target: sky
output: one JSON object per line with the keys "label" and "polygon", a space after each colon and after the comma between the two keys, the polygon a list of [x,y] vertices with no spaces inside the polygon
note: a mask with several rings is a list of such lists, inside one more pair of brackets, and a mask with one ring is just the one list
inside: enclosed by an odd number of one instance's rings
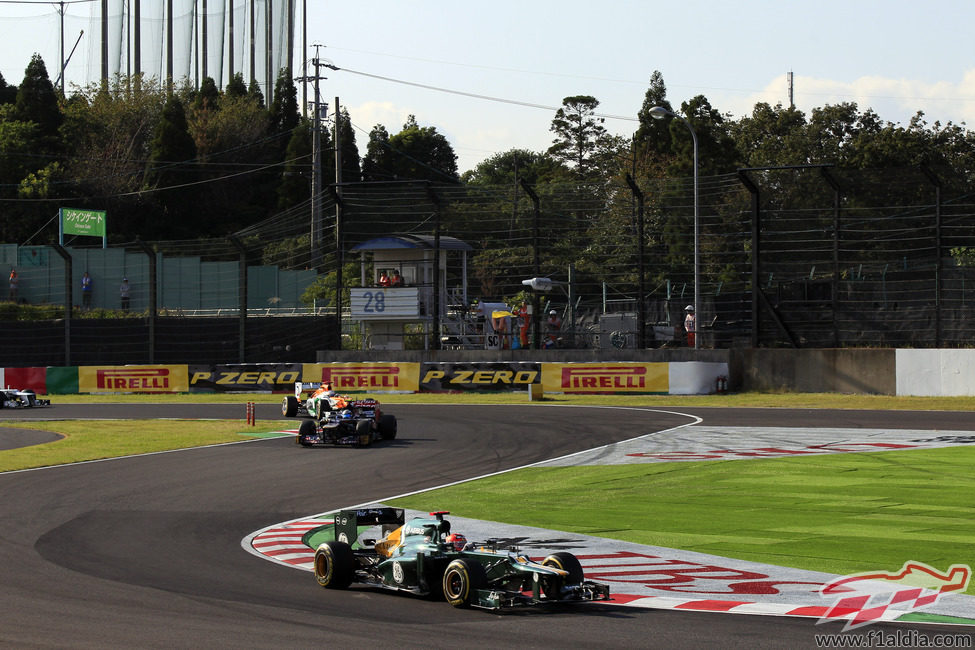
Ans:
{"label": "sky", "polygon": [[[702,94],[717,111],[734,119],[750,114],[756,102],[789,105],[788,73],[792,71],[794,104],[808,117],[814,107],[854,101],[862,112],[871,108],[883,120],[904,126],[920,110],[928,123],[975,125],[975,53],[971,32],[975,19],[973,0],[931,0],[921,3],[898,0],[682,0],[674,2],[565,0],[470,2],[372,0],[368,2],[308,0],[308,44],[320,43],[319,56],[342,70],[326,70],[320,93],[330,105],[337,96],[350,113],[360,151],[364,153],[369,131],[378,123],[395,135],[411,113],[421,126],[433,126],[448,139],[457,154],[461,173],[495,154],[515,148],[544,151],[552,144],[551,122],[564,97],[579,95],[595,96],[608,131],[628,138],[637,127],[636,118],[654,70],[661,73],[673,107]],[[9,83],[19,84],[32,52],[40,52],[51,71],[57,72],[59,56],[57,2],[0,2],[0,72]],[[70,50],[81,24],[88,34],[98,33],[95,25],[87,26],[95,2],[65,2],[66,17],[75,17],[65,38]],[[82,81],[95,59],[85,50],[68,64],[68,82]],[[83,37],[79,51],[97,47],[96,39]],[[299,51],[294,66],[300,72]]]}

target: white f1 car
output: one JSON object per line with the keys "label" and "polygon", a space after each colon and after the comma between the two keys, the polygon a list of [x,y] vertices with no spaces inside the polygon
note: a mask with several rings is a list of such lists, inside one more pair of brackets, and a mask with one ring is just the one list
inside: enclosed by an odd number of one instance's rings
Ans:
{"label": "white f1 car", "polygon": [[28,389],[19,389],[5,388],[0,390],[0,408],[27,408],[51,406],[50,400],[37,398],[35,391]]}

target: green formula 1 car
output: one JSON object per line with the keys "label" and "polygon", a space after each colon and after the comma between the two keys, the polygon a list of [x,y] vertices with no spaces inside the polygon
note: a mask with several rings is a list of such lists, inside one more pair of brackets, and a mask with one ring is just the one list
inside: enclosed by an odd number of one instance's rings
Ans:
{"label": "green formula 1 car", "polygon": [[[331,589],[346,589],[353,583],[444,599],[454,607],[477,607],[496,610],[513,606],[600,600],[609,600],[609,586],[585,580],[581,564],[572,553],[556,552],[538,563],[514,549],[502,550],[492,541],[472,543],[450,532],[450,522],[443,517],[448,512],[435,512],[406,521],[402,509],[378,507],[339,511],[333,523],[307,532],[303,539],[306,545],[316,548],[313,571],[320,586]],[[385,536],[379,540],[358,540],[361,532],[380,525]]]}

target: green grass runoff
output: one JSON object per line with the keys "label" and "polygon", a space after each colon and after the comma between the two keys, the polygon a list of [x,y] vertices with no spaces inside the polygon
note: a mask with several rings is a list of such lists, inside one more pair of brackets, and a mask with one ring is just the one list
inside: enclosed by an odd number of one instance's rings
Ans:
{"label": "green grass runoff", "polygon": [[0,472],[72,463],[239,441],[285,428],[283,422],[258,423],[255,427],[248,426],[242,421],[228,420],[124,420],[46,421],[0,421],[0,428],[5,427],[50,431],[63,435],[62,439],[44,444],[0,451]]}
{"label": "green grass runoff", "polygon": [[[960,446],[952,448],[705,462],[682,462],[593,467],[528,468],[396,500],[394,505],[422,510],[449,510],[463,516],[561,530],[837,574],[899,569],[906,560],[922,561],[942,570],[952,563],[975,564],[970,545],[975,536],[975,508],[971,499],[975,486],[975,448]],[[242,440],[288,426],[287,420],[259,421],[257,428],[244,425],[242,408],[240,421],[3,421],[0,426],[52,430],[68,436],[61,441],[26,448],[0,451],[0,471]],[[794,394],[697,396],[550,396],[544,403],[661,408],[736,406],[747,407],[948,410],[974,410],[975,398],[899,398],[878,396]],[[194,395],[135,395],[54,396],[53,417],[58,403],[187,402],[280,403],[281,395]],[[526,394],[382,395],[384,403],[529,404]],[[975,584],[966,593],[975,594]]]}
{"label": "green grass runoff", "polygon": [[[873,570],[898,570],[906,560],[918,560],[943,570],[953,563],[974,564],[971,540],[975,538],[975,516],[971,495],[975,487],[975,448],[953,448],[841,454],[816,457],[661,463],[640,465],[528,468],[391,501],[391,505],[420,510],[448,510],[466,516],[695,551],[725,557],[839,574]],[[975,584],[966,593],[975,594]]]}

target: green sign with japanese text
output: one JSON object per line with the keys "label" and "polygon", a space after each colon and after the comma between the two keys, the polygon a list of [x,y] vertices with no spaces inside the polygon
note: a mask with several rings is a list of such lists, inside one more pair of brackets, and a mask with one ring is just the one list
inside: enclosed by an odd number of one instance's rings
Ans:
{"label": "green sign with japanese text", "polygon": [[66,235],[81,235],[105,237],[106,233],[106,211],[88,210],[61,208],[62,233]]}

